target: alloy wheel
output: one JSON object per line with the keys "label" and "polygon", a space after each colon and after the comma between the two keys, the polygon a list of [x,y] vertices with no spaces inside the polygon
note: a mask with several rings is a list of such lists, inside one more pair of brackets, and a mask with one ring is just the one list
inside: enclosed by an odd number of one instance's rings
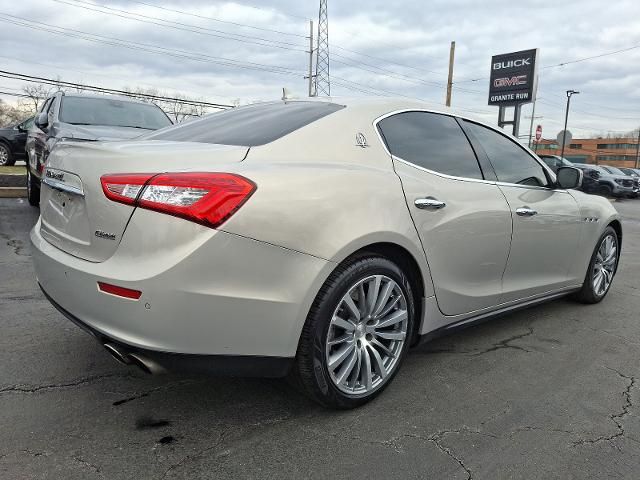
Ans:
{"label": "alloy wheel", "polygon": [[605,294],[609,288],[613,279],[615,273],[617,261],[617,240],[612,234],[608,234],[602,241],[598,249],[593,269],[592,281],[593,289],[596,295],[601,296]]}
{"label": "alloy wheel", "polygon": [[0,145],[0,166],[3,166],[7,164],[9,160],[9,152],[6,146],[2,145]]}
{"label": "alloy wheel", "polygon": [[408,317],[407,300],[403,291],[396,281],[385,275],[373,275],[360,280],[343,296],[333,314],[329,327],[325,349],[326,366],[333,382],[339,390],[347,394],[360,396],[369,394],[383,385],[398,364],[407,336]]}

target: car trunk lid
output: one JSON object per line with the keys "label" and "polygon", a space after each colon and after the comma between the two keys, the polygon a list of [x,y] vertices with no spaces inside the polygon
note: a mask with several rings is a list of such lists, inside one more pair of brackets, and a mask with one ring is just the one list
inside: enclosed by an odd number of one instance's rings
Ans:
{"label": "car trunk lid", "polygon": [[41,199],[41,233],[44,239],[58,248],[72,255],[93,262],[101,262],[109,258],[117,249],[135,207],[111,201],[104,194],[100,180],[102,175],[114,173],[157,173],[183,171],[209,171],[226,170],[221,166],[240,162],[247,156],[248,147],[217,145],[198,143],[154,141],[105,142],[74,142],[68,141],[57,145],[48,159],[42,182]]}

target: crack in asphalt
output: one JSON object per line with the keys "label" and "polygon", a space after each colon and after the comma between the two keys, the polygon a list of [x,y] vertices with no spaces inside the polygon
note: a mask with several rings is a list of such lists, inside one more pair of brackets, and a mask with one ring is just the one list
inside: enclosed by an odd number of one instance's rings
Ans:
{"label": "crack in asphalt", "polygon": [[165,471],[161,477],[161,480],[166,478],[171,472],[179,468],[189,462],[204,455],[205,454],[216,449],[221,446],[221,445],[230,431],[233,430],[233,427],[228,427],[220,433],[218,439],[214,445],[201,449],[193,454],[184,456],[181,460],[169,466]]}
{"label": "crack in asphalt", "polygon": [[442,452],[458,463],[461,468],[466,472],[467,476],[467,480],[472,480],[472,474],[471,470],[467,467],[461,458],[455,454],[452,450],[441,443],[443,437],[451,433],[460,433],[460,431],[450,430],[444,430],[432,435],[427,439],[431,442]]}
{"label": "crack in asphalt", "polygon": [[622,419],[628,415],[633,404],[631,398],[631,390],[634,388],[636,381],[635,377],[626,375],[615,369],[608,367],[604,367],[619,375],[622,378],[628,381],[628,384],[622,394],[624,398],[624,403],[620,412],[614,414],[610,414],[609,417],[615,424],[618,431],[614,434],[610,435],[604,435],[591,439],[582,439],[572,443],[573,448],[580,445],[593,445],[603,442],[607,442],[619,451],[621,451],[619,446],[615,445],[614,440],[624,436],[625,432]]}
{"label": "crack in asphalt", "polygon": [[491,347],[481,351],[473,354],[472,356],[477,356],[502,349],[514,349],[523,351],[529,353],[533,351],[517,345],[512,345],[511,342],[533,335],[534,331],[532,327],[528,327],[528,331],[524,333],[514,335],[506,339],[500,341],[496,343]]}
{"label": "crack in asphalt", "polygon": [[534,329],[531,327],[527,327],[527,332],[516,334],[492,344],[492,346],[482,350],[473,349],[469,350],[460,350],[453,347],[449,348],[426,350],[422,353],[427,354],[437,354],[444,353],[468,355],[474,357],[502,349],[513,349],[523,351],[531,354],[533,351],[518,345],[512,345],[511,342],[530,336],[534,334]]}
{"label": "crack in asphalt", "polygon": [[73,456],[73,460],[87,467],[92,470],[102,478],[105,478],[102,472],[100,467],[93,464],[79,457]]}
{"label": "crack in asphalt", "polygon": [[33,393],[45,390],[53,390],[57,389],[70,388],[99,381],[108,378],[137,378],[130,374],[112,373],[108,374],[96,375],[86,377],[70,382],[34,386],[20,385],[13,385],[1,388],[0,390],[0,394],[7,393]]}

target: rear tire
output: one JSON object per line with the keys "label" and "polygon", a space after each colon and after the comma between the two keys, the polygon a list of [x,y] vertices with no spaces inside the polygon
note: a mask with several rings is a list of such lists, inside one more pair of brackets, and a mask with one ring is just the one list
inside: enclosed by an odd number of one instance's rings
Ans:
{"label": "rear tire", "polygon": [[400,267],[386,258],[372,254],[348,261],[336,268],[321,288],[311,308],[302,331],[295,365],[291,372],[292,380],[311,398],[324,406],[340,409],[355,408],[373,399],[387,387],[397,373],[410,345],[415,313],[414,297],[409,280]]}
{"label": "rear tire", "polygon": [[599,302],[605,297],[609,290],[617,270],[619,255],[619,240],[616,231],[609,225],[600,237],[593,252],[582,288],[573,296],[577,301],[588,304],[594,304]]}
{"label": "rear tire", "polygon": [[38,207],[40,200],[40,187],[34,184],[36,183],[31,172],[29,168],[27,168],[27,193],[28,201],[31,206]]}
{"label": "rear tire", "polygon": [[14,159],[10,149],[6,144],[0,142],[0,166],[11,166],[15,164],[15,159]]}

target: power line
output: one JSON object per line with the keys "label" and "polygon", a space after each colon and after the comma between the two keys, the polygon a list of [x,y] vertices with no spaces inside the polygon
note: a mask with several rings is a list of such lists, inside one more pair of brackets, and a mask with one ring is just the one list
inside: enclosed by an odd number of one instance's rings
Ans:
{"label": "power line", "polygon": [[[613,51],[603,53],[587,57],[564,61],[556,64],[545,65],[540,68],[544,69],[548,69],[560,67],[567,65],[581,62],[596,59],[629,51],[640,48],[640,44],[628,47]],[[478,81],[487,79],[490,77],[478,77],[480,78],[475,78],[459,80],[453,83],[477,82]]]}
{"label": "power line", "polygon": [[[73,0],[74,3],[63,0],[52,0],[58,3],[65,4],[70,6],[130,20],[174,29],[175,30],[185,31],[244,43],[296,51],[306,51],[297,44],[286,42],[239,34],[235,34],[213,29],[172,21],[115,8],[99,5],[93,3],[80,0]],[[104,11],[100,9],[109,10]]]}
{"label": "power line", "polygon": [[252,70],[266,71],[279,74],[300,76],[301,72],[292,70],[285,67],[275,66],[250,62],[242,62],[230,59],[163,47],[157,45],[121,40],[111,37],[103,36],[40,22],[34,21],[0,12],[0,21],[32,29],[44,31],[66,37],[72,37],[95,43],[138,50],[161,55],[167,55],[196,61]]}
{"label": "power line", "polygon": [[[307,38],[307,36],[273,29],[240,23],[202,15],[157,5],[135,0],[129,0],[130,2],[166,11],[183,15],[212,21],[261,31],[302,38]],[[246,5],[250,8],[266,11],[265,9]],[[301,18],[307,20],[303,17],[293,17],[296,18]],[[291,16],[286,14],[282,15]]]}
{"label": "power line", "polygon": [[221,109],[232,108],[233,105],[222,104],[195,100],[184,99],[173,97],[168,97],[159,95],[131,92],[123,90],[65,81],[48,78],[17,73],[8,71],[0,70],[0,77],[36,83],[41,83],[61,87],[77,88],[93,92],[116,94],[130,97],[143,98],[153,100],[177,102],[197,106],[203,106]]}
{"label": "power line", "polygon": [[[2,58],[15,61],[29,65],[37,65],[49,68],[50,69],[60,70],[64,72],[73,72],[91,76],[98,76],[112,80],[116,80],[127,83],[128,82],[119,77],[115,77],[111,75],[106,75],[103,73],[88,72],[84,71],[60,66],[47,63],[36,62],[3,55],[0,55],[0,58]],[[146,86],[155,89],[161,89],[172,90],[175,92],[183,92],[202,97],[203,93],[182,89],[184,88],[177,88],[170,86],[159,86],[147,83],[136,81],[136,85]],[[3,88],[9,88],[8,86]]]}

